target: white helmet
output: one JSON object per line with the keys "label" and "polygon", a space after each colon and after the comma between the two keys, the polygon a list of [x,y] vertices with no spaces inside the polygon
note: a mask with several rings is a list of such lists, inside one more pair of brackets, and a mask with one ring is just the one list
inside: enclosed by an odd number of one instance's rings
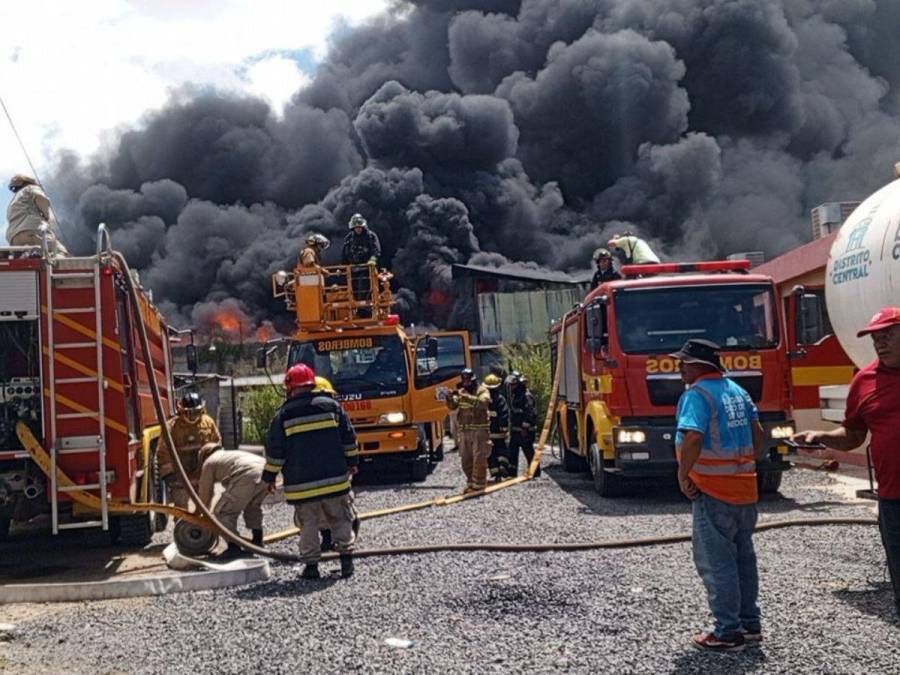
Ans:
{"label": "white helmet", "polygon": [[37,185],[37,181],[33,177],[23,174],[16,174],[9,180],[8,187],[10,190],[14,192],[28,185]]}
{"label": "white helmet", "polygon": [[307,235],[306,241],[307,245],[314,246],[324,251],[330,246],[330,240],[323,235],[316,233],[311,233]]}
{"label": "white helmet", "polygon": [[349,230],[358,227],[367,228],[367,222],[365,218],[359,213],[355,213],[349,220]]}

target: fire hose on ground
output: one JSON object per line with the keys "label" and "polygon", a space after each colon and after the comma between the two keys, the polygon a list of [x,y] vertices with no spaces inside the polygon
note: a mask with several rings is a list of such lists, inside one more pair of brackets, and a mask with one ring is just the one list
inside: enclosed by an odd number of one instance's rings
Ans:
{"label": "fire hose on ground", "polygon": [[[464,543],[408,546],[357,550],[352,553],[355,558],[472,551],[521,553],[526,552],[581,551],[643,547],[687,542],[691,540],[690,532],[672,535],[588,542],[512,544],[494,543]],[[257,555],[283,561],[295,562],[300,560],[298,554],[276,551],[255,545],[226,528],[200,498],[192,484],[177,452],[172,452],[174,466],[189,495],[200,513],[194,513],[174,506],[152,503],[126,504],[109,503],[110,512],[131,513],[153,511],[167,514],[207,529]],[[360,514],[362,520],[442,506],[447,506],[488,495],[534,479],[553,425],[555,405],[558,397],[562,361],[564,357],[564,331],[560,331],[557,358],[549,404],[534,456],[525,475],[502,482],[472,493],[438,497],[433,499]],[[144,322],[138,321],[140,343],[156,413],[167,444],[174,447],[153,366],[149,340]],[[878,525],[875,518],[832,517],[779,520],[760,524],[755,529],[760,532],[791,527],[854,525]],[[25,424],[20,422],[17,426],[18,435],[35,460],[49,477],[51,471],[49,457]],[[138,292],[123,256],[118,252],[109,252],[117,259],[124,270],[130,301],[137,312],[140,307]],[[84,493],[71,493],[72,498],[87,506],[99,510],[100,498]],[[267,544],[298,535],[300,529],[292,528],[265,538]],[[57,479],[60,485],[73,485],[73,481],[57,468]],[[322,560],[337,558],[338,553],[325,553]]]}

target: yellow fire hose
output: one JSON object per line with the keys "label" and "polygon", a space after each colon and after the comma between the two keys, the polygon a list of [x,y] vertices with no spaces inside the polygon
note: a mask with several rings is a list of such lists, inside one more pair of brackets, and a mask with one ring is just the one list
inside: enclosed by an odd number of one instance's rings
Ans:
{"label": "yellow fire hose", "polygon": [[[389,556],[454,551],[530,552],[594,550],[649,546],[690,541],[692,535],[686,534],[618,540],[553,544],[513,544],[469,543],[397,547],[353,551],[353,557]],[[214,531],[224,538],[258,555],[284,561],[299,561],[299,555],[271,550],[255,545],[224,527],[195,491],[177,452],[172,452],[174,465],[189,495],[200,512],[195,514],[173,506],[151,503],[109,503],[109,510],[118,513],[153,511],[164,513]],[[362,520],[439,506],[446,506],[496,492],[533,479],[538,468],[552,427],[554,410],[558,395],[562,360],[564,356],[564,331],[560,331],[553,384],[547,412],[534,456],[525,475],[471,493],[454,495],[360,514]],[[145,324],[139,321],[138,331],[154,405],[169,447],[175,447],[168,425],[164,423],[166,416],[152,364],[151,352]],[[875,525],[878,520],[869,518],[817,518],[813,519],[793,519],[766,523],[756,526],[759,531],[799,526],[850,525]],[[50,457],[23,422],[17,424],[18,436],[37,464],[49,477],[51,472]],[[139,312],[139,298],[126,261],[119,252],[111,252],[126,272],[124,276],[133,308]],[[71,499],[98,511],[101,505],[99,497],[83,492],[71,492]],[[293,528],[266,538],[267,543],[298,535],[299,529]],[[61,485],[70,486],[75,483],[57,467],[57,479]],[[323,554],[323,560],[337,557],[337,553]]]}

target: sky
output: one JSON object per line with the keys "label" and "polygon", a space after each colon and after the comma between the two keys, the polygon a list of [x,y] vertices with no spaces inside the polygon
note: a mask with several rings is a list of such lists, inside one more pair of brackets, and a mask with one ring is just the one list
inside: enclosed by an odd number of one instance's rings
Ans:
{"label": "sky", "polygon": [[[65,147],[86,156],[110,143],[117,129],[138,123],[144,112],[162,106],[170,91],[188,83],[207,85],[262,96],[277,110],[308,81],[317,61],[324,56],[330,36],[343,28],[359,24],[385,8],[387,0],[189,0],[80,0],[74,3],[57,0],[30,0],[27,4],[0,2],[0,94],[39,173],[46,173],[56,152]],[[0,114],[0,176],[4,181],[16,172],[32,173],[7,120]],[[5,213],[10,194],[4,190],[0,199],[0,234],[5,230]]]}

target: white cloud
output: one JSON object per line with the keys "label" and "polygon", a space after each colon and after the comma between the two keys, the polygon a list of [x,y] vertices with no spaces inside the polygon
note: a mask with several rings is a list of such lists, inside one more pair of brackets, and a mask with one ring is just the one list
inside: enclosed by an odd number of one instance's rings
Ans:
{"label": "white cloud", "polygon": [[[389,0],[257,0],[86,0],[75,2],[31,0],[27,4],[0,2],[0,92],[39,171],[47,167],[57,150],[68,147],[86,155],[97,149],[110,128],[136,123],[144,112],[162,105],[171,89],[188,81],[246,92],[268,99],[277,111],[310,78],[285,52],[308,50],[321,59],[336,21],[358,23],[384,10]],[[6,120],[0,117],[0,179],[29,169]],[[0,200],[4,216],[7,197]]]}

